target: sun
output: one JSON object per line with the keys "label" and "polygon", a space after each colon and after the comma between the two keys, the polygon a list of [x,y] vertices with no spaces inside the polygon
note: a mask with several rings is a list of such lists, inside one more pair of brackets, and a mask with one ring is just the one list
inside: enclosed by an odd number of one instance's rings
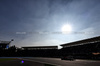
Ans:
{"label": "sun", "polygon": [[72,26],[68,24],[64,25],[62,27],[62,33],[67,34],[65,33],[70,33],[72,30]]}

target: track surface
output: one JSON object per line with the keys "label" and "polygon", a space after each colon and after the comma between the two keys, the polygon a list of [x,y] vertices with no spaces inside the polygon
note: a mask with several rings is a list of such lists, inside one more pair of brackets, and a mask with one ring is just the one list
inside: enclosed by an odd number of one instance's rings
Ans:
{"label": "track surface", "polygon": [[78,60],[72,61],[66,60],[62,60],[59,58],[37,58],[34,57],[30,58],[24,58],[25,60],[36,61],[37,62],[48,63],[60,66],[100,66],[100,61],[86,60]]}
{"label": "track surface", "polygon": [[[2,61],[0,62],[0,66],[44,66],[44,64],[50,64],[58,66],[100,66],[100,61],[84,60],[76,60],[74,61],[62,60],[59,58],[42,58],[36,57],[38,58],[34,57],[29,57],[31,58],[18,58],[14,60],[6,61]],[[24,63],[21,63],[22,60],[24,60]]]}

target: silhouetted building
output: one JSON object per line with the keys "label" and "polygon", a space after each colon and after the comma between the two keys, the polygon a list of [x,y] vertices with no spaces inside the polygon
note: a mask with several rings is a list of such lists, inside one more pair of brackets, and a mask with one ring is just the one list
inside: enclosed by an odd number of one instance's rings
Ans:
{"label": "silhouetted building", "polygon": [[[85,40],[75,41],[75,42],[70,42],[70,43],[63,44],[61,45],[63,48],[60,50],[62,56],[66,56],[66,55],[74,55],[74,56],[78,56],[82,58],[89,58],[89,57],[92,58],[98,55],[100,55],[100,36],[97,37],[89,38],[88,39],[84,39]],[[94,55],[95,55],[95,56]]]}
{"label": "silhouetted building", "polygon": [[9,48],[10,41],[0,41],[0,48]]}
{"label": "silhouetted building", "polygon": [[21,47],[25,50],[36,50],[49,49],[58,49],[58,46],[32,46],[34,47],[31,46],[29,47]]}
{"label": "silhouetted building", "polygon": [[67,47],[73,46],[82,45],[90,43],[93,43],[100,42],[100,36],[96,37],[95,37],[82,40],[77,41],[64,44],[60,45],[61,46],[64,48]]}
{"label": "silhouetted building", "polygon": [[59,46],[37,46],[31,47],[32,46],[28,47],[22,47],[23,50],[19,53],[23,53],[23,56],[27,56],[38,57],[55,57],[57,53],[58,47]]}
{"label": "silhouetted building", "polygon": [[9,48],[11,41],[13,41],[13,39],[10,41],[0,41],[0,49],[5,49]]}

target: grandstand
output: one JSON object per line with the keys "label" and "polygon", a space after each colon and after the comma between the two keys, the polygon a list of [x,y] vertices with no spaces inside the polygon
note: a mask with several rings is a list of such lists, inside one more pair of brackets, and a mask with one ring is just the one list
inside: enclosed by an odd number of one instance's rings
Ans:
{"label": "grandstand", "polygon": [[19,51],[18,50],[18,54],[21,54],[22,56],[26,56],[39,57],[55,57],[57,53],[58,49],[58,46],[32,46],[34,47],[30,46],[31,47],[26,46],[28,47],[22,47],[23,50]]}
{"label": "grandstand", "polygon": [[82,40],[77,41],[64,44],[60,45],[61,46],[64,48],[64,47],[68,47],[77,45],[81,45],[85,44],[92,43],[100,42],[100,36],[96,37],[95,37]]}
{"label": "grandstand", "polygon": [[22,47],[25,51],[26,49],[29,50],[35,50],[48,49],[58,49],[58,46],[33,46],[35,47],[29,46],[31,47]]}
{"label": "grandstand", "polygon": [[95,54],[96,57],[98,55],[99,57],[100,53],[100,36],[97,37],[95,37],[82,40],[69,43],[64,44],[60,45],[63,47],[60,51],[62,56],[71,55],[77,56],[81,56],[83,59],[83,57],[88,58],[86,57],[91,58],[93,58]]}
{"label": "grandstand", "polygon": [[9,48],[11,41],[13,41],[13,39],[10,41],[0,41],[0,49],[5,49]]}

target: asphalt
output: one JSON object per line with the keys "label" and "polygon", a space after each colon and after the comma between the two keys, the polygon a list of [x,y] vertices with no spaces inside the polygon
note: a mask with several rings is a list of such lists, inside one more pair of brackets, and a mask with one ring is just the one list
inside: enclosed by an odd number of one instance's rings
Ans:
{"label": "asphalt", "polygon": [[30,58],[22,58],[29,61],[33,61],[37,62],[44,63],[52,64],[58,66],[100,66],[100,61],[88,60],[82,60],[76,59],[75,61],[63,60],[59,59],[61,58],[37,58],[34,57]]}
{"label": "asphalt", "polygon": [[[0,61],[0,66],[46,66],[43,64],[48,64],[58,66],[100,66],[100,61],[88,60],[84,60],[76,59],[75,61],[63,60],[59,59],[61,58],[47,58],[35,57],[31,57],[29,58],[17,58],[13,60],[5,61]],[[24,62],[25,63],[21,63],[22,59]]]}

